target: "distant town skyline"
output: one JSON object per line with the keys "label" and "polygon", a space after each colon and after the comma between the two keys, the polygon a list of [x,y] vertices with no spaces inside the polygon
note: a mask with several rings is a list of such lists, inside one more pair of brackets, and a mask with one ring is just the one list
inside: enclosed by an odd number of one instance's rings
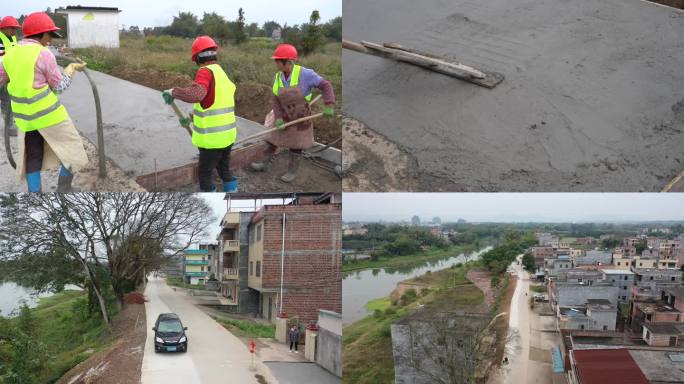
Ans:
{"label": "distant town skyline", "polygon": [[343,218],[345,222],[356,221],[365,221],[410,222],[414,215],[420,216],[421,222],[429,222],[434,217],[440,217],[442,222],[456,222],[459,218],[471,222],[496,222],[523,223],[528,222],[551,223],[591,222],[600,223],[630,223],[666,221],[684,221],[684,201],[684,197],[679,194],[637,193],[587,193],[583,194],[563,193],[358,193],[344,193],[343,198]]}

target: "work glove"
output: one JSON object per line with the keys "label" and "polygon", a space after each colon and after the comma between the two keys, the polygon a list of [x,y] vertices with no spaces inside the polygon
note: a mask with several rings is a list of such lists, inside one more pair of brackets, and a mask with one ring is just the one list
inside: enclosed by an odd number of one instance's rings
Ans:
{"label": "work glove", "polygon": [[190,126],[190,119],[189,117],[185,117],[179,120],[182,127],[187,128],[191,127]]}
{"label": "work glove", "polygon": [[281,118],[280,118],[275,121],[275,124],[277,131],[281,131],[285,130],[285,126],[284,128],[285,123],[283,119]]}
{"label": "work glove", "polygon": [[334,117],[334,107],[331,105],[326,105],[323,109],[323,116],[327,119],[332,120]]}
{"label": "work glove", "polygon": [[172,89],[167,89],[169,90],[165,90],[162,92],[162,96],[164,100],[167,105],[171,105],[173,103],[174,99],[174,98],[172,95]]}
{"label": "work glove", "polygon": [[64,74],[69,77],[73,77],[74,72],[79,71],[79,72],[83,71],[87,64],[85,63],[72,63],[68,65],[67,66],[64,71]]}

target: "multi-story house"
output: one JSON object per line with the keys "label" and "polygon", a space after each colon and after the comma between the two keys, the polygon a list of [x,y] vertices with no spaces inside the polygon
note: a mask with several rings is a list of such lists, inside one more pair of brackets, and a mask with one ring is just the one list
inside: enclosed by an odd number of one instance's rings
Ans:
{"label": "multi-story house", "polygon": [[184,257],[184,268],[183,272],[184,280],[186,283],[194,285],[201,285],[205,284],[209,277],[210,269],[209,253],[207,249],[187,249],[183,251]]}
{"label": "multi-story house", "polygon": [[341,313],[341,206],[336,195],[324,194],[298,194],[296,200],[289,204],[279,205],[265,205],[253,215],[249,224],[249,252],[248,287],[258,295],[259,313],[265,319],[274,320],[280,313],[298,317],[305,322],[317,319],[319,308]]}

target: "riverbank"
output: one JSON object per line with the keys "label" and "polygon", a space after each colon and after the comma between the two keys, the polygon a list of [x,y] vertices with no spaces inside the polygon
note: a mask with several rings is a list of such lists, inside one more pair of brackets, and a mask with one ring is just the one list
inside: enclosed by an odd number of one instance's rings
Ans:
{"label": "riverbank", "polygon": [[373,300],[366,305],[373,310],[373,314],[343,328],[343,367],[345,382],[362,383],[394,383],[394,364],[391,335],[391,324],[400,319],[419,307],[446,309],[462,309],[470,311],[486,311],[483,292],[465,278],[468,269],[476,267],[476,263],[468,263],[434,272],[428,273],[416,278],[407,280],[403,283],[422,285],[420,293],[414,289],[406,289],[399,295],[397,291],[388,297]]}
{"label": "riverbank", "polygon": [[[127,305],[117,314],[112,316],[112,328],[109,333],[100,316],[91,312],[88,307],[87,295],[86,291],[64,291],[40,299],[36,307],[22,309],[17,316],[9,319],[0,317],[0,338],[9,342],[0,343],[0,374],[14,374],[20,383],[67,383],[71,384],[90,383],[113,383],[130,384],[139,383],[140,369],[135,367],[138,358],[135,354],[135,345],[125,344],[131,339],[127,336],[135,331],[137,322],[145,324],[144,305]],[[142,328],[142,344],[146,333]],[[142,349],[140,349],[140,364],[142,360]],[[110,361],[106,361],[102,356],[107,356]],[[139,337],[133,344],[140,343]]]}
{"label": "riverbank", "polygon": [[430,262],[442,260],[462,253],[470,253],[476,250],[476,247],[472,245],[467,245],[463,246],[453,246],[443,249],[435,248],[414,254],[401,256],[383,257],[373,260],[345,261],[342,265],[342,272],[344,273],[368,269],[391,268],[414,267],[422,264],[426,262]]}

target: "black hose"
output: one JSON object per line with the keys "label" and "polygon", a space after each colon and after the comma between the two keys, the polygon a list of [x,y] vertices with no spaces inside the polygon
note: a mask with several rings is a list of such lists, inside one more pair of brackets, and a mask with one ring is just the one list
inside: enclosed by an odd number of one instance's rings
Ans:
{"label": "black hose", "polygon": [[[96,111],[97,131],[97,136],[98,166],[99,170],[98,174],[99,178],[103,179],[107,176],[104,138],[101,105],[99,94],[97,87],[87,68],[83,70],[91,86],[94,98]],[[72,63],[81,63],[81,61],[73,57],[61,55],[58,57]]]}
{"label": "black hose", "polygon": [[4,118],[4,139],[6,154],[8,161],[12,168],[16,169],[16,163],[13,157],[11,148],[10,137],[10,132],[12,125],[12,117],[11,106],[9,98],[9,94],[7,93],[6,88],[3,87],[0,91],[0,97],[2,98],[2,102]]}

